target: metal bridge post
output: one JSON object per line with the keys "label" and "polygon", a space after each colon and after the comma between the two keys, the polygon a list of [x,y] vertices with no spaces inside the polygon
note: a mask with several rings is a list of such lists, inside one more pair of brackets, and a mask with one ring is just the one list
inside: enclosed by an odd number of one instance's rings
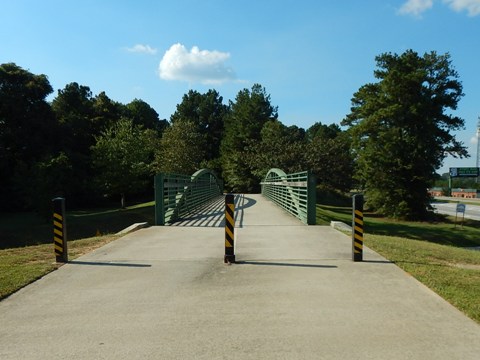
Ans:
{"label": "metal bridge post", "polygon": [[157,174],[154,178],[155,200],[155,225],[160,225],[161,226],[165,225],[165,215],[164,192],[164,174]]}
{"label": "metal bridge post", "polygon": [[363,206],[364,200],[363,195],[355,195],[353,196],[352,233],[352,257],[353,261],[357,262],[363,260],[363,244],[364,236],[363,213]]}
{"label": "metal bridge post", "polygon": [[65,198],[56,198],[52,200],[53,206],[53,226],[54,248],[55,253],[56,257],[56,262],[68,262],[67,235],[65,207]]}
{"label": "metal bridge post", "polygon": [[227,194],[225,197],[225,250],[224,263],[235,263],[234,244],[234,222],[235,224],[234,215],[234,194]]}
{"label": "metal bridge post", "polygon": [[307,225],[316,225],[316,178],[314,174],[309,170],[307,177]]}

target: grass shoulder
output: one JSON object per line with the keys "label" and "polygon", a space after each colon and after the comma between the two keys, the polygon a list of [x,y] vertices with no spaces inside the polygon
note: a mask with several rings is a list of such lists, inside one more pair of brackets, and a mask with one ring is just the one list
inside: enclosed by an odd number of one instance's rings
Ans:
{"label": "grass shoulder", "polygon": [[[467,220],[462,228],[454,225],[454,219],[449,217],[440,217],[430,222],[418,222],[396,221],[380,217],[375,214],[365,213],[364,217],[365,231],[365,245],[391,261],[441,296],[480,324],[480,304],[478,300],[480,292],[480,251],[473,251],[464,248],[468,246],[480,246],[480,225],[478,221]],[[333,221],[340,221],[350,224],[352,220],[352,212],[351,207],[345,207],[317,205],[317,223],[326,225]]]}
{"label": "grass shoulder", "polygon": [[[56,263],[54,254],[51,222],[40,218],[34,214],[8,214],[0,219],[0,300],[8,296],[61,266]],[[154,220],[154,202],[135,205],[124,209],[98,209],[67,211],[67,225],[68,253],[69,261],[90,252],[118,238],[115,233],[137,222],[148,222],[152,224]],[[106,234],[99,237],[95,234]]]}
{"label": "grass shoulder", "polygon": [[[134,223],[143,222],[154,223],[154,202],[149,202],[131,206],[124,209],[115,208],[67,210],[67,236],[68,240],[75,240],[89,238],[102,234],[109,234],[116,233]],[[5,249],[9,248],[52,243],[52,226],[51,219],[42,218],[33,213],[11,213],[7,214],[0,214],[0,249]]]}
{"label": "grass shoulder", "polygon": [[365,244],[372,249],[388,259],[431,289],[471,318],[480,323],[480,302],[478,301],[480,293],[480,252],[452,246],[439,244],[393,236],[375,235],[367,234],[365,238]]}
{"label": "grass shoulder", "polygon": [[[18,290],[42,277],[61,266],[61,264],[56,263],[52,244],[44,244],[18,248],[4,249],[0,251],[0,300],[7,297]],[[73,260],[119,238],[115,235],[106,235],[102,236],[72,241],[68,241],[69,260]]]}

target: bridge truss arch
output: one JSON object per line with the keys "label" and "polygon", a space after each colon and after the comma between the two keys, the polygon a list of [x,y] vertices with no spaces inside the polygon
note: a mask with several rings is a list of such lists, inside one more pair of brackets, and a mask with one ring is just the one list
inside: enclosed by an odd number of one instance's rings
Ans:
{"label": "bridge truss arch", "polygon": [[212,169],[200,169],[192,175],[162,173],[155,175],[155,225],[163,225],[173,223],[181,217],[193,212],[199,207],[219,196],[223,194],[223,182]]}
{"label": "bridge truss arch", "polygon": [[306,171],[290,174],[286,174],[282,169],[276,168],[272,168],[267,173],[264,180],[261,184],[262,188],[262,195],[266,197],[294,216],[298,218],[307,225],[316,225],[316,180],[312,172]]}

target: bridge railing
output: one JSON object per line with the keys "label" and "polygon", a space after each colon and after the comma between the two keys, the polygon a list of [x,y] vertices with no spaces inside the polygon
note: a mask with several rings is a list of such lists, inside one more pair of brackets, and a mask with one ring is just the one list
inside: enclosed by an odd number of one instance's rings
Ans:
{"label": "bridge railing", "polygon": [[271,200],[288,212],[298,218],[307,225],[316,225],[316,181],[314,175],[307,171],[290,174],[286,174],[282,169],[272,168],[267,174],[263,182],[261,182],[262,190],[262,195]]}
{"label": "bridge railing", "polygon": [[175,222],[179,218],[195,211],[195,209],[203,205],[207,202],[223,194],[223,182],[219,180],[214,172],[208,169],[201,169],[192,175],[170,174],[159,173],[155,177],[155,225],[163,225]]}

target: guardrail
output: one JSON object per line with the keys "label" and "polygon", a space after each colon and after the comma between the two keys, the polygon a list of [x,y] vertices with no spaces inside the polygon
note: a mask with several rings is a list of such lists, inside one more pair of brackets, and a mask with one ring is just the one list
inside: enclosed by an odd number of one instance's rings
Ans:
{"label": "guardrail", "polygon": [[192,175],[170,174],[157,174],[155,177],[155,225],[163,225],[173,223],[179,218],[195,211],[195,209],[218,196],[223,195],[223,184],[212,170],[206,169],[201,169]]}
{"label": "guardrail", "polygon": [[316,225],[316,180],[313,174],[307,171],[290,174],[286,174],[282,169],[272,168],[267,174],[263,182],[261,182],[262,188],[262,195],[270,199],[285,210],[299,219],[306,224],[311,225]]}

